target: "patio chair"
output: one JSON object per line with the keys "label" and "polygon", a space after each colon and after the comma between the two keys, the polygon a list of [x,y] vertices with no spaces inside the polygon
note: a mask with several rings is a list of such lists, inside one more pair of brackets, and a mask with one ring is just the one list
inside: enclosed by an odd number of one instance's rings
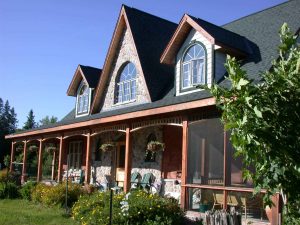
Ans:
{"label": "patio chair", "polygon": [[152,185],[154,178],[153,174],[151,173],[146,173],[143,177],[141,182],[140,183],[141,187],[144,189],[150,189],[151,185]]}
{"label": "patio chair", "polygon": [[82,184],[83,184],[84,180],[84,170],[80,170],[77,172],[73,173],[73,183]]}
{"label": "patio chair", "polygon": [[221,210],[223,207],[224,199],[223,194],[219,193],[215,193],[214,191],[213,195],[214,201],[213,207],[212,209],[214,210],[216,206],[220,207]]}
{"label": "patio chair", "polygon": [[131,188],[137,188],[140,182],[140,180],[141,176],[139,172],[135,172],[131,174],[131,178],[130,182],[131,184]]}

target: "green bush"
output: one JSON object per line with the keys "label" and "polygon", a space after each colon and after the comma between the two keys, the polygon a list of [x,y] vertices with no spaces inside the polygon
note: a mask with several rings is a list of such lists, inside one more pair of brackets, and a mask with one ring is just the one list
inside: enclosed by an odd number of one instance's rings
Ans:
{"label": "green bush", "polygon": [[20,192],[20,194],[22,198],[27,200],[31,200],[31,196],[32,192],[34,189],[37,183],[35,182],[27,182],[21,187]]}
{"label": "green bush", "polygon": [[2,199],[6,198],[11,199],[18,198],[19,196],[19,190],[18,186],[14,183],[10,182],[1,182],[0,185],[0,199]]}
{"label": "green bush", "polygon": [[[33,201],[38,202],[39,202],[45,205],[52,206],[57,205],[62,207],[65,203],[66,189],[66,183],[61,183],[55,186],[50,186],[40,183],[39,183],[33,191],[31,196]],[[69,184],[68,187],[68,206],[70,207],[78,200],[79,196],[83,194],[83,191],[80,184]]]}
{"label": "green bush", "polygon": [[[157,195],[149,194],[141,190],[131,192],[129,195],[124,195],[123,193],[114,195],[113,200],[113,224],[147,225],[177,225],[182,224],[184,215],[176,200],[168,198],[164,198]],[[75,220],[79,221],[83,224],[90,225],[98,224],[101,225],[105,225],[109,223],[109,204],[110,192],[102,192],[100,193],[96,193],[90,196],[84,196],[80,198],[78,202],[75,203],[72,209],[72,213]]]}

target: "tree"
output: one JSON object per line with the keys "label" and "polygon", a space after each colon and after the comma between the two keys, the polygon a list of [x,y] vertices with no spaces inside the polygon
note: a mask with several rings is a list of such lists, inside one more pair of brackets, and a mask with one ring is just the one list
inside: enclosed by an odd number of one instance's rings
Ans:
{"label": "tree", "polygon": [[286,23],[280,29],[280,35],[281,43],[279,47],[279,57],[272,62],[272,66],[270,70],[262,74],[262,82],[255,83],[247,78],[246,72],[242,70],[235,58],[227,57],[227,61],[225,65],[228,75],[227,79],[231,82],[231,88],[225,88],[216,84],[212,85],[210,90],[212,94],[216,99],[216,105],[222,109],[222,119],[226,129],[231,131],[231,141],[236,151],[236,155],[241,155],[246,166],[254,166],[256,172],[252,173],[246,168],[244,172],[245,178],[249,178],[253,180],[256,192],[259,192],[262,188],[267,190],[264,200],[268,205],[272,204],[270,197],[277,192],[280,192],[285,204],[285,216],[287,224],[299,224],[300,212],[300,162],[299,158],[300,152],[300,48],[295,36],[293,36]]}
{"label": "tree", "polygon": [[58,122],[58,118],[54,116],[51,116],[49,119],[49,116],[48,116],[44,117],[44,118],[40,120],[39,124],[41,125],[39,126],[43,126],[51,124]]}
{"label": "tree", "polygon": [[17,116],[13,107],[10,107],[9,103],[7,100],[3,105],[3,101],[0,97],[0,144],[1,148],[0,155],[0,162],[3,162],[3,157],[10,152],[10,141],[5,139],[5,135],[15,132],[17,125]]}
{"label": "tree", "polygon": [[28,117],[27,115],[27,120],[24,124],[23,129],[28,130],[28,129],[32,129],[37,127],[37,123],[35,122],[35,118],[32,108],[29,112]]}

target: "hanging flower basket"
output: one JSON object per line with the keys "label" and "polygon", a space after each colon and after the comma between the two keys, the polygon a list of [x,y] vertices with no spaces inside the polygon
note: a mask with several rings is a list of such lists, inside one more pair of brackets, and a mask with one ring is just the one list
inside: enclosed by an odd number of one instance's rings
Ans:
{"label": "hanging flower basket", "polygon": [[48,153],[52,153],[57,150],[57,147],[53,146],[49,146],[45,148],[45,151]]}
{"label": "hanging flower basket", "polygon": [[23,152],[24,148],[24,146],[20,146],[16,147],[16,152]]}
{"label": "hanging flower basket", "polygon": [[38,147],[36,145],[32,145],[28,147],[28,151],[33,152],[34,151],[38,151]]}
{"label": "hanging flower basket", "polygon": [[165,146],[164,143],[162,143],[158,141],[150,141],[147,145],[147,150],[150,151],[156,152],[161,151],[163,151]]}
{"label": "hanging flower basket", "polygon": [[100,150],[102,150],[104,152],[109,152],[115,149],[115,144],[113,143],[105,143],[107,144],[103,144],[100,146]]}

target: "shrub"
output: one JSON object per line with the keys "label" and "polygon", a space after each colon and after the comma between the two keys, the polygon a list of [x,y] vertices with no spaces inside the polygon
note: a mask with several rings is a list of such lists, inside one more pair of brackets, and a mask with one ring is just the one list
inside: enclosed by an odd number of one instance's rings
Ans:
{"label": "shrub", "polygon": [[34,189],[33,190],[31,194],[31,197],[32,201],[42,203],[42,199],[45,194],[46,190],[50,187],[42,183],[38,183]]}
{"label": "shrub", "polygon": [[14,183],[18,185],[20,185],[21,181],[21,175],[15,172],[9,172],[7,168],[6,168],[0,171],[0,182],[10,182]]}
{"label": "shrub", "polygon": [[22,198],[27,200],[31,200],[31,195],[37,183],[35,182],[27,182],[21,187],[20,192],[20,194]]}
{"label": "shrub", "polygon": [[19,192],[18,187],[15,183],[9,182],[5,183],[7,182],[1,182],[0,185],[0,198],[2,199],[7,198],[11,199],[18,198],[19,196]]}
{"label": "shrub", "polygon": [[[57,205],[62,207],[65,203],[66,189],[66,183],[65,182],[59,184],[55,186],[50,186],[43,184],[38,184],[32,193],[32,200],[36,202],[39,202],[45,205],[52,206]],[[70,207],[77,201],[79,197],[83,192],[81,185],[77,184],[69,184],[68,187],[68,206]]]}
{"label": "shrub", "polygon": [[[147,225],[177,225],[182,224],[184,214],[179,207],[178,202],[173,199],[161,197],[155,194],[149,194],[141,190],[134,191],[125,196],[123,193],[114,195],[113,200],[113,224]],[[102,192],[100,193],[96,193],[90,196],[84,196],[79,199],[79,201],[75,203],[72,209],[73,216],[75,220],[79,221],[83,224],[91,225],[95,224],[104,225],[109,223],[109,204],[110,192]]]}
{"label": "shrub", "polygon": [[5,182],[7,180],[8,174],[8,169],[6,168],[1,170],[0,171],[0,182]]}

